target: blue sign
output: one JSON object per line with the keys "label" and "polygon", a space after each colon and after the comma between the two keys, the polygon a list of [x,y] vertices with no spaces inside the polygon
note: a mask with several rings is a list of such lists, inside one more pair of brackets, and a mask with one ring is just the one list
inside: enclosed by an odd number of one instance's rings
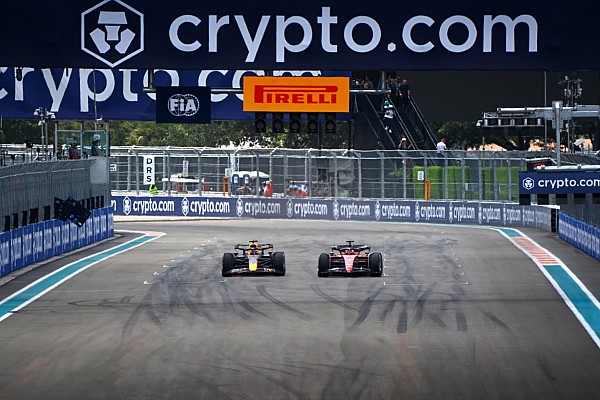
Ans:
{"label": "blue sign", "polygon": [[144,216],[235,217],[288,219],[342,220],[384,222],[403,222],[488,225],[539,228],[551,231],[553,226],[552,219],[556,210],[548,207],[538,206],[521,206],[517,204],[474,202],[415,201],[409,200],[318,199],[294,197],[286,198],[254,197],[214,197],[192,196],[181,197],[175,196],[132,196],[112,195],[111,208],[116,215]]}
{"label": "blue sign", "polygon": [[[51,220],[28,225],[0,234],[0,276],[3,276],[30,264],[61,254],[110,237],[114,235],[112,209],[106,208],[92,210],[92,215],[81,228],[67,221]],[[85,237],[91,239],[86,242]],[[86,236],[87,231],[90,235]]]}
{"label": "blue sign", "polygon": [[[15,68],[0,68],[0,115],[4,118],[32,119],[34,110],[41,106],[54,113],[57,120],[94,120],[101,117],[107,120],[156,120],[156,94],[143,90],[148,84],[148,70],[106,69],[44,69],[22,68],[20,81]],[[154,81],[158,92],[164,88],[187,87],[195,88],[206,87],[229,89],[241,89],[244,75],[266,75],[264,70],[154,70]],[[254,113],[243,112],[243,93],[216,93],[210,95],[210,115],[212,120],[247,120],[254,119]],[[273,71],[274,75],[288,76],[292,75],[315,76],[350,76],[349,71]],[[348,118],[348,114],[341,114],[339,118]]]}
{"label": "blue sign", "polygon": [[539,172],[535,173],[520,173],[519,176],[520,183],[519,188],[519,194],[559,194],[582,193],[600,193],[600,172]]}
{"label": "blue sign", "polygon": [[600,229],[560,213],[559,220],[559,237],[574,246],[580,249],[600,261]]}
{"label": "blue sign", "polygon": [[407,1],[380,0],[375,9],[362,2],[310,0],[291,2],[274,2],[269,0],[200,2],[188,0],[172,2],[128,0],[57,0],[50,2],[35,0],[3,2],[3,22],[0,26],[0,54],[5,65],[41,67],[127,68],[132,69],[256,69],[277,70],[283,67],[292,69],[373,70],[419,69],[428,70],[531,70],[600,69],[600,53],[596,38],[600,37],[600,3],[592,1],[578,2],[576,7],[566,7],[563,2],[535,0],[525,2],[518,0],[463,2],[405,0]]}

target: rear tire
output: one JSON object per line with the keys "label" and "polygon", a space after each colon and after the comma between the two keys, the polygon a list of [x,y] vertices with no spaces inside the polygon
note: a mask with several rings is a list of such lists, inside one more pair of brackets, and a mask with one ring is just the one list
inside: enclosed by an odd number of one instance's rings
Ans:
{"label": "rear tire", "polygon": [[326,253],[321,253],[318,260],[318,277],[328,277],[329,275],[330,261],[330,255]]}
{"label": "rear tire", "polygon": [[370,276],[374,277],[378,277],[382,276],[383,270],[383,258],[381,253],[377,252],[373,253],[369,253],[369,260]]}
{"label": "rear tire", "polygon": [[233,253],[225,253],[223,254],[222,267],[222,276],[225,276],[231,273],[231,272],[234,268],[235,264],[235,257]]}
{"label": "rear tire", "polygon": [[276,271],[275,274],[279,276],[282,276],[286,274],[285,256],[284,252],[274,252],[273,255],[273,267]]}

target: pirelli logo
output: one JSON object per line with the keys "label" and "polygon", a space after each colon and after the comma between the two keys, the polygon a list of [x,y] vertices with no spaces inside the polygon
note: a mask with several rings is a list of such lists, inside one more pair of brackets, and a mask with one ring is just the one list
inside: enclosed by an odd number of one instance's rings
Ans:
{"label": "pirelli logo", "polygon": [[246,76],[244,80],[244,100],[243,107],[244,111],[283,112],[349,112],[349,77],[268,77]]}

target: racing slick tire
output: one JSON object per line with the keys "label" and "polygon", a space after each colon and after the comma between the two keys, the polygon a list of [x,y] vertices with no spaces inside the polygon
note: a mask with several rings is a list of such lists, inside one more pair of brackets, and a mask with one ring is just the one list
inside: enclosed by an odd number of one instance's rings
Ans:
{"label": "racing slick tire", "polygon": [[281,276],[285,275],[286,271],[285,259],[285,255],[284,252],[274,252],[273,255],[273,268],[274,268],[276,272],[275,273],[276,275]]}
{"label": "racing slick tire", "polygon": [[230,274],[230,272],[234,269],[235,265],[235,255],[232,253],[225,253],[223,254],[222,267],[222,276],[226,276]]}
{"label": "racing slick tire", "polygon": [[378,252],[374,252],[369,254],[369,262],[370,276],[375,277],[381,277],[383,272],[383,259],[382,254]]}
{"label": "racing slick tire", "polygon": [[318,277],[328,277],[329,275],[330,262],[330,258],[329,254],[325,253],[321,253],[319,257],[318,264]]}

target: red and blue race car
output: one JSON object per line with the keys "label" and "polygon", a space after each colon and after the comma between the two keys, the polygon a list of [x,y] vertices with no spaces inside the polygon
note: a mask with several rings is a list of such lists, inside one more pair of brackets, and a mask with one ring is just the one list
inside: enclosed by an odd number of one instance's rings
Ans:
{"label": "red and blue race car", "polygon": [[248,244],[237,244],[234,248],[236,253],[224,253],[222,263],[222,276],[247,275],[255,275],[270,274],[282,276],[285,275],[286,269],[285,260],[285,256],[283,252],[273,252],[273,245],[266,243],[262,244],[252,239]]}
{"label": "red and blue race car", "polygon": [[318,277],[326,277],[330,275],[367,275],[375,277],[380,277],[383,273],[383,257],[381,253],[377,252],[370,252],[370,246],[354,244],[354,241],[350,240],[345,244],[332,246],[330,253],[321,253],[318,262]]}

